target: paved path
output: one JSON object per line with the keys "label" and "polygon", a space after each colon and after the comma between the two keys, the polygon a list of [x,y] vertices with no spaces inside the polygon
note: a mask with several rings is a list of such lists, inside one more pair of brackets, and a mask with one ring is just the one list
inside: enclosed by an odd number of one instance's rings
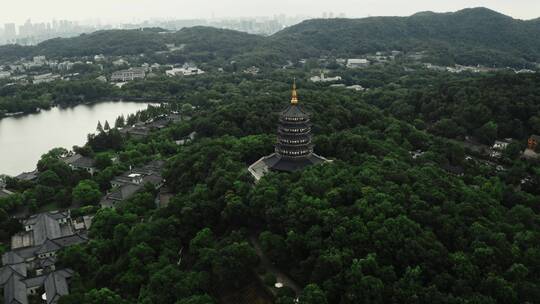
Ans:
{"label": "paved path", "polygon": [[268,258],[262,249],[259,242],[257,237],[254,235],[249,236],[250,243],[251,243],[260,259],[262,266],[269,272],[273,274],[276,278],[276,282],[282,283],[285,287],[286,286],[290,288],[298,295],[300,294],[302,290],[297,283],[293,281],[290,277],[275,267]]}

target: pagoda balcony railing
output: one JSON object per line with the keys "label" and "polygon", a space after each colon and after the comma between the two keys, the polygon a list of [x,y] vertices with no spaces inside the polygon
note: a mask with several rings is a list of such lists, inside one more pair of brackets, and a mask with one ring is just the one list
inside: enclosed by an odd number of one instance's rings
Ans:
{"label": "pagoda balcony railing", "polygon": [[287,144],[295,144],[300,143],[311,142],[312,141],[312,137],[309,133],[308,135],[305,135],[297,136],[298,135],[290,136],[285,135],[279,136],[278,135],[277,142],[281,142]]}
{"label": "pagoda balcony railing", "polygon": [[278,134],[287,136],[288,135],[292,136],[299,135],[307,135],[311,133],[311,128],[306,128],[302,131],[296,131],[296,130],[300,130],[302,129],[289,129],[279,128],[278,130]]}
{"label": "pagoda balcony railing", "polygon": [[308,140],[294,140],[288,141],[280,139],[278,140],[278,144],[280,144],[286,146],[299,146],[306,145],[311,143],[311,140],[307,139]]}
{"label": "pagoda balcony railing", "polygon": [[296,145],[287,146],[289,145],[283,145],[277,144],[276,146],[275,144],[275,149],[282,151],[292,151],[296,152],[301,151],[313,151],[314,147],[314,145],[310,144],[298,145],[294,146]]}
{"label": "pagoda balcony railing", "polygon": [[299,160],[307,158],[305,157],[310,157],[308,156],[312,154],[312,153],[309,154],[298,156],[280,155],[282,158],[292,160]]}
{"label": "pagoda balcony railing", "polygon": [[289,120],[281,118],[279,118],[279,123],[284,124],[296,125],[303,124],[308,124],[310,123],[310,119],[309,118],[301,120]]}
{"label": "pagoda balcony railing", "polygon": [[296,159],[304,158],[312,154],[313,153],[313,149],[308,149],[301,151],[282,151],[278,149],[276,149],[276,153],[283,157],[290,158],[298,158]]}

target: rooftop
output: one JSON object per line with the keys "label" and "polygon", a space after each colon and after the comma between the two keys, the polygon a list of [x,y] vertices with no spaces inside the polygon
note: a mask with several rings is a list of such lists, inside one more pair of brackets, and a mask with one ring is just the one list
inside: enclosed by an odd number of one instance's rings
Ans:
{"label": "rooftop", "polygon": [[77,168],[93,168],[95,165],[95,160],[89,157],[83,156],[79,154],[74,154],[74,155],[64,158],[63,161],[67,164]]}
{"label": "rooftop", "polygon": [[269,171],[272,170],[284,172],[292,172],[300,170],[308,166],[332,161],[325,158],[314,153],[305,158],[295,160],[284,158],[275,153],[271,154],[271,155],[263,157],[251,165],[248,169],[257,182],[259,180]]}

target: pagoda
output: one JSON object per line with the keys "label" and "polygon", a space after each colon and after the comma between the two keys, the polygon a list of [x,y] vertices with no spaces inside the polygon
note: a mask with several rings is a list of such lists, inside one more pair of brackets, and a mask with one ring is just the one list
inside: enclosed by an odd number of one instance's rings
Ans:
{"label": "pagoda", "polygon": [[312,141],[310,115],[299,103],[296,85],[294,81],[290,104],[280,113],[279,117],[277,133],[277,142],[275,146],[275,151],[273,154],[263,157],[249,167],[249,171],[257,181],[267,172],[271,170],[283,172],[292,172],[300,170],[308,166],[330,161],[314,153],[314,147]]}

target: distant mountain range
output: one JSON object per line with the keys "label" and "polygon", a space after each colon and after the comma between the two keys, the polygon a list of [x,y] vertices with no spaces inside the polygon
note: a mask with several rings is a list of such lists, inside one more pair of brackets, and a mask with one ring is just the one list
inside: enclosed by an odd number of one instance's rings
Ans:
{"label": "distant mountain range", "polygon": [[540,61],[540,19],[528,21],[517,20],[486,8],[473,8],[451,13],[422,12],[408,17],[374,17],[359,19],[319,19],[309,20],[288,28],[269,38],[281,42],[287,42],[290,48],[297,50],[299,56],[326,54],[352,55],[383,50],[429,51],[432,56],[442,61],[455,61],[468,64],[482,63],[487,64],[518,64],[527,61]]}
{"label": "distant mountain range", "polygon": [[379,51],[399,50],[404,51],[426,51],[432,63],[451,64],[455,63],[506,66],[524,66],[532,62],[540,62],[540,18],[528,21],[518,20],[485,8],[473,8],[450,13],[421,12],[408,17],[373,17],[358,19],[312,19],[287,28],[269,37],[263,37],[235,31],[203,27],[186,28],[174,33],[162,34],[160,29],[102,31],[73,38],[48,40],[34,47],[8,46],[0,47],[0,60],[40,54],[54,57],[92,55],[96,54],[115,55],[150,53],[166,50],[166,43],[186,44],[185,52],[190,57],[195,52],[204,59],[215,59],[245,61],[256,64],[281,63],[287,60],[319,56],[352,57]]}

